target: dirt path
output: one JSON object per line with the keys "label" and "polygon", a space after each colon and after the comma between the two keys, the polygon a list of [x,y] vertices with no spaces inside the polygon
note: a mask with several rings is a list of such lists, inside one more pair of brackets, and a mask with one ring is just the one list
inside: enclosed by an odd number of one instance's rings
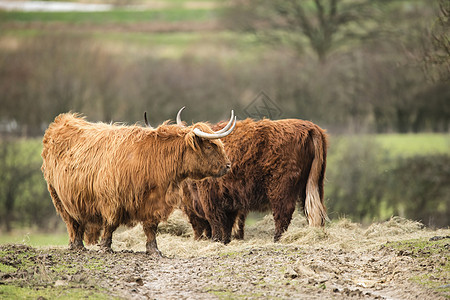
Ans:
{"label": "dirt path", "polygon": [[[445,299],[449,297],[449,267],[450,243],[449,230],[431,231],[420,229],[410,233],[386,234],[393,241],[367,246],[361,237],[360,242],[347,240],[347,247],[337,247],[331,236],[336,228],[348,227],[343,232],[352,231],[356,236],[359,229],[340,224],[328,229],[327,237],[323,237],[316,231],[310,231],[316,240],[303,243],[287,242],[276,244],[262,240],[233,241],[229,247],[207,241],[194,242],[190,236],[175,236],[162,232],[158,239],[161,250],[169,257],[163,258],[148,257],[140,248],[141,239],[136,230],[119,233],[113,247],[117,252],[110,254],[99,253],[95,247],[79,253],[57,248],[37,249],[22,245],[10,246],[0,246],[0,263],[11,266],[10,272],[0,272],[1,283],[8,285],[42,287],[81,287],[85,289],[104,290],[107,294],[130,299],[199,299],[232,298],[259,299],[263,298],[290,299],[332,299],[353,298],[376,299]],[[130,244],[132,240],[138,241],[136,245]],[[402,224],[405,231],[408,224]],[[256,233],[249,229],[249,235]],[[433,238],[436,234],[440,234],[438,238]],[[411,240],[411,235],[418,237]]]}

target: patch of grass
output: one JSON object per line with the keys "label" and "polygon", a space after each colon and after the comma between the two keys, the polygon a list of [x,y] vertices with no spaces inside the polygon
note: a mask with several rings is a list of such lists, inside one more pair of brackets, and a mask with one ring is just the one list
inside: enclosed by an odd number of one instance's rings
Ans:
{"label": "patch of grass", "polygon": [[[104,268],[104,263],[102,260],[95,258],[90,258],[87,262],[82,265],[79,265],[62,261],[58,261],[58,263],[51,267],[51,270],[61,275],[65,275],[69,274],[70,275],[79,273],[80,269],[88,269],[94,271],[99,270],[103,270]],[[66,250],[56,250],[62,253]]]}
{"label": "patch of grass", "polygon": [[428,239],[422,239],[410,240],[398,242],[389,242],[385,245],[398,250],[400,255],[406,254],[418,258],[426,258],[432,255],[437,254],[442,254],[450,260],[450,238],[442,238],[442,239],[431,241]]}
{"label": "patch of grass", "polygon": [[129,32],[127,33],[116,32],[112,33],[97,33],[96,38],[118,42],[131,43],[138,45],[147,46],[157,45],[172,46],[183,47],[196,42],[200,41],[202,38],[202,34],[197,32],[187,32],[157,33],[151,33]]}
{"label": "patch of grass", "polygon": [[24,23],[31,22],[59,22],[73,24],[80,24],[84,23],[93,24],[124,23],[136,23],[156,21],[172,22],[183,21],[204,21],[216,18],[216,10],[172,8],[167,9],[143,10],[144,11],[132,10],[115,10],[100,12],[22,12],[18,11],[6,12],[4,11],[0,12],[0,23],[15,22],[20,22]]}
{"label": "patch of grass", "polygon": [[0,235],[0,244],[19,244],[17,243],[29,245],[34,247],[49,246],[63,246],[68,245],[69,239],[67,233],[38,233],[21,231],[9,234],[4,234]]}
{"label": "patch of grass", "polygon": [[397,156],[409,156],[427,154],[450,154],[450,135],[446,134],[428,133],[421,134],[379,134],[374,136],[376,141],[391,154]]}
{"label": "patch of grass", "polygon": [[[35,255],[34,251],[30,250],[31,248],[28,249],[27,246],[23,246],[21,250],[17,253],[12,249],[7,250],[5,249],[0,250],[0,259],[1,259],[8,264],[4,264],[5,268],[3,268],[4,272],[13,272],[18,269],[25,269],[33,265],[31,258]],[[5,269],[9,269],[8,271]]]}
{"label": "patch of grass", "polygon": [[36,299],[39,297],[43,297],[46,299],[80,299],[84,298],[93,299],[120,299],[118,298],[114,298],[109,295],[105,292],[101,291],[85,289],[86,288],[71,288],[69,289],[61,287],[33,288],[35,287],[23,287],[12,285],[0,285],[0,299]]}
{"label": "patch of grass", "polygon": [[332,160],[336,154],[342,153],[346,147],[351,141],[356,140],[360,141],[362,143],[373,142],[378,145],[390,155],[394,157],[396,156],[403,157],[409,157],[417,155],[440,154],[450,154],[450,135],[446,134],[432,133],[424,133],[420,134],[385,134],[363,135],[354,135],[332,136],[330,143],[330,159]]}
{"label": "patch of grass", "polygon": [[61,262],[61,263],[51,267],[50,269],[55,272],[60,274],[64,274],[71,275],[75,274],[79,271],[78,270],[74,265],[69,263],[65,263]]}
{"label": "patch of grass", "polygon": [[435,290],[442,294],[446,295],[447,299],[449,299],[450,297],[450,288],[448,284],[444,284],[441,282],[437,282],[435,281],[436,275],[432,274],[420,274],[422,275],[414,276],[410,279],[419,284]]}
{"label": "patch of grass", "polygon": [[[47,299],[77,299],[81,298],[98,299],[111,299],[112,297],[106,293],[106,291],[98,286],[95,281],[85,276],[78,275],[84,272],[91,273],[87,270],[97,271],[103,269],[103,265],[99,259],[93,258],[84,264],[70,262],[63,258],[65,253],[63,250],[54,249],[51,254],[46,254],[40,250],[25,245],[15,244],[0,246],[0,272],[8,274],[7,279],[0,287],[0,299],[35,299],[41,296]],[[59,280],[61,284],[56,284]]]}
{"label": "patch of grass", "polygon": [[449,237],[434,241],[422,239],[388,243],[385,245],[397,250],[397,254],[403,256],[409,256],[419,261],[420,266],[427,269],[429,271],[418,275],[412,276],[410,279],[415,282],[422,285],[435,290],[449,298],[450,296],[450,288],[448,285],[448,278],[450,278],[450,239]]}
{"label": "patch of grass", "polygon": [[132,49],[134,57],[142,57],[138,54],[145,56],[150,53],[154,57],[161,57],[173,59],[182,59],[186,55],[190,57],[199,59],[203,58],[214,59],[224,63],[224,66],[241,62],[251,62],[256,60],[268,50],[260,44],[256,43],[252,34],[240,33],[226,31],[200,32],[154,32],[150,33],[142,32],[101,32],[97,31],[92,33],[95,40],[100,42],[107,48],[111,44],[121,50],[123,55]]}
{"label": "patch of grass", "polygon": [[91,270],[100,270],[104,269],[104,265],[103,261],[102,261],[98,259],[91,259],[88,264],[85,265],[85,267]]}
{"label": "patch of grass", "polygon": [[[2,263],[0,263],[0,273],[8,273],[17,271],[17,268],[9,265],[6,265]],[[1,253],[0,255],[1,257]]]}
{"label": "patch of grass", "polygon": [[[95,45],[108,51],[112,51],[125,59],[132,60],[148,56],[175,59],[181,59],[186,55],[190,57],[202,59],[203,58],[214,59],[224,63],[224,66],[232,65],[240,62],[247,63],[255,61],[266,53],[267,49],[262,45],[256,42],[253,34],[240,33],[223,30],[208,32],[195,31],[163,32],[142,32],[130,30],[102,30],[102,26],[93,25],[87,30],[66,31],[64,35],[80,38],[90,39]],[[52,29],[38,26],[23,28],[13,26],[9,28],[5,26],[4,30],[0,34],[0,44],[13,42],[19,45],[27,42],[27,39],[53,36],[56,40],[61,32]]]}

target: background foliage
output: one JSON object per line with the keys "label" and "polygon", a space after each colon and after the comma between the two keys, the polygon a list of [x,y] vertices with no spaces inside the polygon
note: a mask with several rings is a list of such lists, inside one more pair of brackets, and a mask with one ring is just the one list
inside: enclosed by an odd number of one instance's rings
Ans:
{"label": "background foliage", "polygon": [[[420,221],[427,225],[440,227],[449,225],[450,201],[450,170],[449,165],[450,157],[448,149],[449,137],[445,135],[440,136],[440,143],[438,136],[422,135],[414,137],[417,143],[425,145],[435,145],[436,147],[427,147],[416,148],[411,141],[411,136],[387,135],[377,139],[370,136],[356,136],[332,139],[332,146],[330,150],[325,193],[328,201],[327,206],[333,217],[348,217],[366,223],[378,220],[387,220],[390,216],[397,215]],[[442,141],[443,148],[437,147]]]}

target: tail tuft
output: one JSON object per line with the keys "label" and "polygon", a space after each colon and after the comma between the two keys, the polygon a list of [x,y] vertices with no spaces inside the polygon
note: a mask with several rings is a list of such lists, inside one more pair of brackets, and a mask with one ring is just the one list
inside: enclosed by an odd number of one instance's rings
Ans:
{"label": "tail tuft", "polygon": [[305,213],[310,226],[319,227],[325,225],[325,221],[329,221],[323,199],[323,184],[326,165],[326,138],[324,132],[319,136],[315,135],[313,131],[314,153],[314,158],[312,163],[306,188]]}

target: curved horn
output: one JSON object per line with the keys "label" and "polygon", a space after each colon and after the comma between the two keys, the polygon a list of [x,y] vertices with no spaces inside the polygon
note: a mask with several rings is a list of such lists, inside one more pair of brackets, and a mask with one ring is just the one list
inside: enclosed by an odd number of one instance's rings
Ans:
{"label": "curved horn", "polygon": [[152,128],[152,127],[149,123],[147,119],[147,115],[145,110],[144,115],[144,121],[146,126]]}
{"label": "curved horn", "polygon": [[194,128],[193,133],[198,136],[203,138],[210,139],[218,139],[224,137],[228,135],[232,132],[236,125],[236,117],[234,117],[234,122],[231,128],[228,130],[222,133],[206,133],[202,131],[198,128]]}
{"label": "curved horn", "polygon": [[185,106],[183,106],[178,112],[176,118],[177,125],[185,127],[184,126],[184,125],[181,120],[181,113],[185,108]]}
{"label": "curved horn", "polygon": [[232,125],[233,124],[234,112],[235,111],[231,110],[231,116],[230,120],[226,126],[220,130],[219,130],[214,133],[220,134],[227,131]]}

